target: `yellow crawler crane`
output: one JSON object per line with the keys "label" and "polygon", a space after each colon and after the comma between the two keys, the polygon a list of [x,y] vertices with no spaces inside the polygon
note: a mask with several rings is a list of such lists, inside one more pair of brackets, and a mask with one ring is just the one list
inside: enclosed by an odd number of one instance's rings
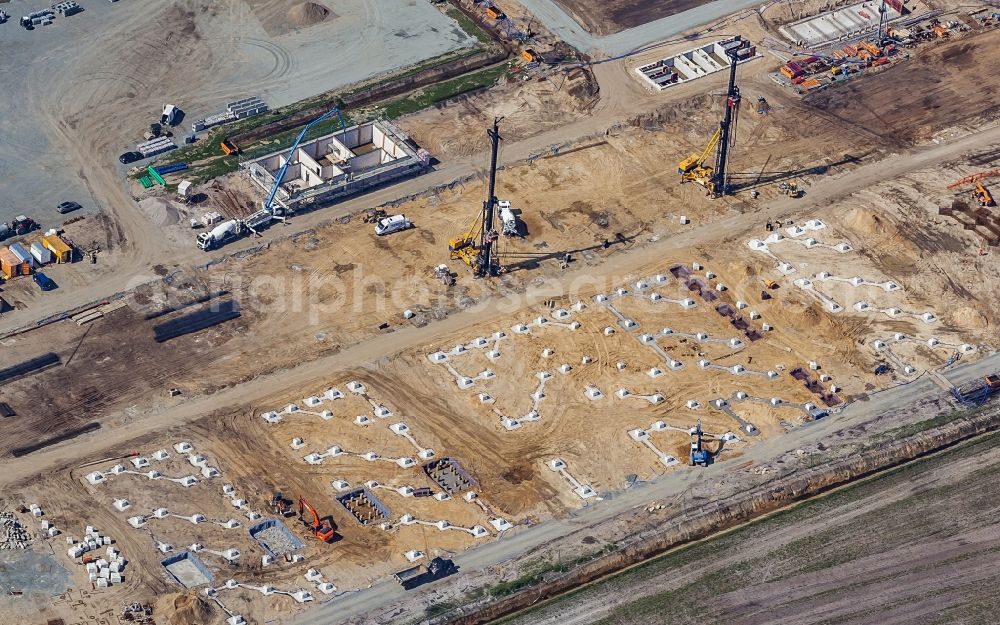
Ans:
{"label": "yellow crawler crane", "polygon": [[682,182],[695,182],[712,192],[714,186],[712,181],[714,170],[710,165],[705,165],[705,161],[714,153],[721,139],[722,131],[721,127],[716,131],[701,154],[695,153],[679,163],[678,168]]}

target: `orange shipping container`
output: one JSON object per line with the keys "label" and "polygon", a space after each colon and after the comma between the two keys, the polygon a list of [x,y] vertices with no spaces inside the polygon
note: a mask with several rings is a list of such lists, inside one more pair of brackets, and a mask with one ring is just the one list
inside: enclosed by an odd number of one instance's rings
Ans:
{"label": "orange shipping container", "polygon": [[23,262],[7,248],[0,249],[0,270],[6,278],[10,279],[15,276],[22,275],[28,275],[30,272],[30,266],[27,262]]}
{"label": "orange shipping container", "polygon": [[494,6],[487,8],[487,15],[492,18],[498,20],[505,17],[504,13],[497,7]]}

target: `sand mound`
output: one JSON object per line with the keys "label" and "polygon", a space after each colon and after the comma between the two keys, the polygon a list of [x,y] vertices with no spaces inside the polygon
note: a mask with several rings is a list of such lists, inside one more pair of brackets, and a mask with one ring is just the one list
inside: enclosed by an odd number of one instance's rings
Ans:
{"label": "sand mound", "polygon": [[947,316],[952,324],[959,327],[981,329],[986,328],[989,324],[988,320],[982,313],[971,307],[961,307],[950,312]]}
{"label": "sand mound", "polygon": [[288,21],[298,27],[305,27],[317,24],[323,21],[328,17],[330,13],[329,9],[322,5],[315,2],[303,2],[289,9],[287,16]]}
{"label": "sand mound", "polygon": [[215,614],[211,605],[195,594],[178,594],[172,599],[157,603],[166,603],[163,612],[167,614],[167,620],[172,625],[205,625],[214,621]]}
{"label": "sand mound", "polygon": [[867,235],[882,234],[888,229],[885,220],[876,215],[874,211],[864,208],[856,207],[847,211],[842,218],[843,224],[858,234]]}

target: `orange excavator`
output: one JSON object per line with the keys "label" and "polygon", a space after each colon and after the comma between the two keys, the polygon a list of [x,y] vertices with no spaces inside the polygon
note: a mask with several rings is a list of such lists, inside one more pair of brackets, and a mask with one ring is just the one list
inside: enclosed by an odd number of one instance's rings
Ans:
{"label": "orange excavator", "polygon": [[[312,532],[316,538],[327,543],[332,542],[335,537],[335,526],[330,518],[321,519],[316,510],[301,496],[298,498],[298,510],[300,519]],[[307,509],[312,517],[311,522],[303,515]]]}

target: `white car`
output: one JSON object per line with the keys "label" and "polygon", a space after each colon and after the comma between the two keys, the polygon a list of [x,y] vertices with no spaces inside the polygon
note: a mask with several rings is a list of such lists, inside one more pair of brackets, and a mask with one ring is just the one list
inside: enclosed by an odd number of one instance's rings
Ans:
{"label": "white car", "polygon": [[389,216],[379,220],[375,227],[375,234],[381,236],[401,231],[412,227],[411,221],[402,214]]}

